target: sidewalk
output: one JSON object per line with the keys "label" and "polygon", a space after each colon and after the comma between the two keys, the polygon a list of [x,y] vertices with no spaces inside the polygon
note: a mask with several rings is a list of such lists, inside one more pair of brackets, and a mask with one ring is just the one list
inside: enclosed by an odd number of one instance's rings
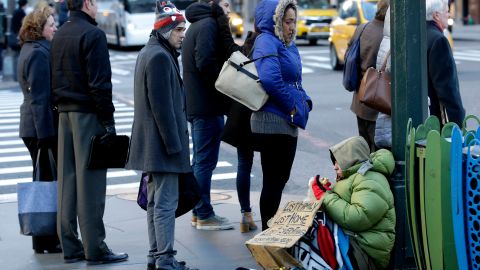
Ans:
{"label": "sidewalk", "polygon": [[[128,252],[129,260],[121,263],[93,266],[87,266],[85,262],[70,264],[64,264],[62,254],[35,254],[31,248],[31,238],[19,234],[16,202],[0,202],[0,261],[1,269],[8,270],[21,270],[28,269],[32,270],[49,269],[55,270],[66,269],[100,269],[133,270],[146,269],[146,255],[148,251],[148,242],[146,220],[146,212],[136,205],[137,189],[123,189],[108,192],[104,220],[107,234],[106,242],[114,252]],[[186,261],[188,265],[204,270],[232,270],[240,266],[259,269],[259,267],[244,244],[245,241],[253,237],[259,230],[243,234],[239,232],[240,212],[236,191],[226,191],[214,190],[212,194],[212,202],[217,213],[228,218],[234,223],[235,229],[226,231],[203,231],[197,230],[190,225],[190,212],[176,220],[175,248],[178,252],[176,258]],[[261,228],[259,210],[258,206],[259,192],[252,192],[251,197],[256,222]],[[303,198],[296,196],[284,195],[282,205],[289,200],[302,200]]]}

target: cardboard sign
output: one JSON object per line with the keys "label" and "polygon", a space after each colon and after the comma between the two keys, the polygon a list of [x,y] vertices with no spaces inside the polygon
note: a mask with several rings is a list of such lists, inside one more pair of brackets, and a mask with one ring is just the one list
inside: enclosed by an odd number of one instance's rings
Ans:
{"label": "cardboard sign", "polygon": [[246,242],[248,248],[259,264],[266,269],[274,269],[282,267],[301,267],[301,264],[292,257],[285,249],[293,246],[308,230],[312,223],[316,213],[320,207],[321,203],[317,201],[290,201],[281,209],[277,213],[268,223],[269,229],[265,230]]}

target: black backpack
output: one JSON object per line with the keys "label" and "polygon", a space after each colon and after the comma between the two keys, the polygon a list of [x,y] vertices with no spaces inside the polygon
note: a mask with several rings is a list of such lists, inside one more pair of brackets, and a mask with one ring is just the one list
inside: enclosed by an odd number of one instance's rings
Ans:
{"label": "black backpack", "polygon": [[360,39],[363,32],[368,24],[369,23],[365,24],[357,38],[351,43],[347,50],[345,54],[345,61],[343,72],[343,84],[346,90],[351,91],[357,91],[361,80],[361,70],[360,47]]}

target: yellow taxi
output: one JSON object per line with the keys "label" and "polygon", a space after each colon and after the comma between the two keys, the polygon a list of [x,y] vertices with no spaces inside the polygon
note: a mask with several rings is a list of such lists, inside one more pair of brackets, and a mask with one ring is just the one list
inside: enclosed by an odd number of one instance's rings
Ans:
{"label": "yellow taxi", "polygon": [[244,25],[243,20],[238,13],[234,12],[232,12],[229,14],[230,22],[230,28],[233,35],[238,38],[241,38],[244,32]]}
{"label": "yellow taxi", "polygon": [[331,22],[329,37],[330,53],[329,52],[331,68],[335,70],[340,70],[344,63],[344,56],[348,46],[348,44],[354,33],[357,26],[374,19],[378,0],[346,0],[340,7],[338,13],[338,17]]}
{"label": "yellow taxi", "polygon": [[336,9],[330,5],[328,0],[297,0],[298,8],[297,33],[297,39],[303,39],[308,40],[311,45],[315,45],[318,39],[328,39],[329,35],[329,26],[332,20],[337,14]]}

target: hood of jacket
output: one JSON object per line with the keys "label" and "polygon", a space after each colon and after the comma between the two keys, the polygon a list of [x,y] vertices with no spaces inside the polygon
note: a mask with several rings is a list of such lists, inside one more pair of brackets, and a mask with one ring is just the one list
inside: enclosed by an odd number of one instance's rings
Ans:
{"label": "hood of jacket", "polygon": [[[262,0],[257,6],[255,14],[255,20],[256,28],[262,33],[270,33],[278,37],[284,44],[286,43],[283,36],[283,30],[282,23],[286,8],[290,5],[294,5],[297,11],[298,9],[296,0]],[[292,41],[294,41],[296,36],[296,30],[295,28]]]}
{"label": "hood of jacket", "polygon": [[395,167],[395,161],[392,153],[385,149],[381,149],[373,153],[369,154],[369,147],[365,140],[361,136],[356,136],[345,140],[330,148],[331,159],[333,163],[337,161],[343,172],[343,179],[347,178],[353,174],[358,172],[364,174],[369,170],[381,173],[387,178],[392,174]]}
{"label": "hood of jacket", "polygon": [[329,149],[333,165],[337,161],[343,172],[348,169],[354,165],[368,160],[370,151],[368,144],[363,137],[358,136],[349,138],[333,146]]}
{"label": "hood of jacket", "polygon": [[211,6],[205,3],[201,3],[197,2],[188,6],[185,11],[185,16],[187,20],[191,23],[193,23],[200,20],[208,17],[212,17],[212,11]]}

